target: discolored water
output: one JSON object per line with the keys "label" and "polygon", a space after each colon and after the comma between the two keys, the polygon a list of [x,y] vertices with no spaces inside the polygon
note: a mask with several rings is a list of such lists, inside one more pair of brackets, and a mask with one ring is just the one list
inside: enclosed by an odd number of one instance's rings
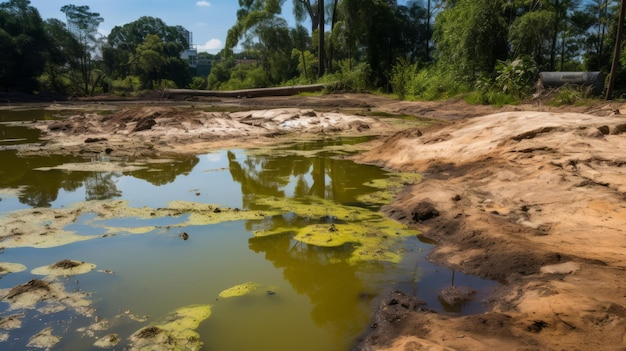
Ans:
{"label": "discolored water", "polygon": [[[390,225],[376,212],[381,204],[364,195],[380,194],[381,189],[374,186],[376,180],[388,180],[391,175],[374,166],[356,164],[342,158],[352,145],[366,140],[359,138],[323,140],[264,150],[236,149],[180,158],[150,165],[144,170],[128,172],[82,172],[58,170],[36,170],[74,162],[91,162],[81,157],[17,157],[15,145],[38,142],[39,133],[25,127],[0,124],[0,146],[11,145],[0,150],[0,218],[20,209],[53,209],[63,211],[79,204],[125,200],[129,208],[142,209],[147,216],[130,215],[104,219],[97,213],[86,211],[65,228],[88,240],[47,248],[20,247],[3,249],[0,262],[14,262],[26,265],[27,271],[0,276],[0,289],[7,289],[40,277],[29,272],[33,269],[67,259],[94,263],[98,268],[84,275],[53,278],[63,283],[68,291],[87,292],[93,313],[87,316],[72,309],[52,312],[41,309],[44,301],[34,308],[10,311],[6,299],[0,303],[0,318],[19,314],[23,322],[21,328],[0,332],[0,349],[24,349],[32,336],[48,326],[61,339],[53,349],[64,350],[95,350],[94,340],[115,332],[121,341],[115,349],[122,349],[129,344],[128,337],[137,330],[162,320],[168,313],[189,305],[211,305],[211,315],[196,328],[205,350],[338,350],[348,350],[368,327],[375,299],[388,289],[400,289],[426,300],[431,308],[450,313],[473,313],[483,309],[480,297],[494,284],[461,274],[455,274],[455,284],[475,288],[480,292],[476,301],[460,306],[446,306],[437,299],[437,290],[451,285],[452,272],[429,264],[424,257],[430,245],[420,241],[416,232],[398,227],[380,238],[381,255],[366,254],[367,242],[325,246],[309,244],[307,235],[298,234],[298,228],[318,227],[330,229],[356,224],[383,230]],[[258,219],[237,219],[210,224],[196,221],[191,210],[163,216],[158,214],[173,201],[186,201],[196,207],[207,204],[223,209],[234,209],[262,214]],[[259,287],[246,296],[219,298],[220,291],[246,282],[255,282]],[[15,114],[0,110],[0,121],[51,118],[46,114]],[[108,321],[102,330],[81,329],[96,321]],[[345,211],[359,213],[355,220],[339,214]]]}

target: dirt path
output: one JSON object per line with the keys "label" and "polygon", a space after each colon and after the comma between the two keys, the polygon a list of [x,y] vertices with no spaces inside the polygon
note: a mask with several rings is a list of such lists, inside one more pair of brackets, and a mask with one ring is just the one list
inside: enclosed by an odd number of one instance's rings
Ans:
{"label": "dirt path", "polygon": [[[369,94],[319,96],[147,103],[140,101],[122,103],[92,102],[47,107],[54,109],[76,108],[111,111],[107,114],[82,114],[63,121],[42,122],[37,125],[48,132],[48,144],[25,147],[20,153],[93,153],[124,157],[151,157],[173,153],[197,153],[213,148],[273,143],[322,135],[377,134],[384,136],[366,146],[370,150],[356,159],[392,169],[424,172],[424,181],[408,188],[384,210],[392,217],[418,228],[439,244],[430,258],[457,270],[506,282],[493,296],[491,310],[480,315],[457,317],[436,314],[411,297],[392,294],[382,300],[372,329],[356,349],[361,350],[623,350],[626,345],[626,179],[626,116],[620,114],[621,105],[617,103],[583,107],[553,108],[538,103],[511,107],[469,106],[462,101],[426,102],[400,102]],[[402,114],[435,122],[430,127],[409,128],[375,116]]]}

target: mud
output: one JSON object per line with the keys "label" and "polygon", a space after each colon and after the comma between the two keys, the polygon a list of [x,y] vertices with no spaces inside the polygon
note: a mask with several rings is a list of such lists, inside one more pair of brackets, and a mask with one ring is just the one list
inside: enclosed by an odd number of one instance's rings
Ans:
{"label": "mud", "polygon": [[[369,94],[347,94],[343,95],[149,103],[138,101],[118,104],[86,101],[44,108],[87,111],[63,121],[35,123],[48,133],[46,143],[18,148],[22,155],[61,153],[118,160],[163,157],[176,153],[198,153],[217,148],[278,144],[300,139],[332,135],[377,135],[381,137],[358,148],[365,152],[355,159],[361,162],[373,163],[394,171],[424,174],[421,182],[404,183],[395,199],[382,199],[385,214],[422,232],[423,236],[438,243],[429,259],[456,270],[505,282],[491,297],[489,311],[473,316],[455,316],[435,313],[415,298],[391,293],[380,300],[371,328],[354,348],[358,350],[475,350],[498,349],[525,350],[623,350],[626,343],[625,249],[626,201],[625,153],[626,107],[617,102],[571,107],[551,107],[537,101],[528,104],[501,107],[469,106],[460,100],[435,102],[400,102]],[[383,117],[391,115],[412,116],[401,120]]]}

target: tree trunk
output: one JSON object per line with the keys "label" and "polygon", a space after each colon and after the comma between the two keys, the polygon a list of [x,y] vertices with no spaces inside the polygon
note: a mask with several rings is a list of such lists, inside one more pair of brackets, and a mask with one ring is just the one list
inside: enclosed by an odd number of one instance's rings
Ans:
{"label": "tree trunk", "polygon": [[324,12],[324,0],[318,0],[318,13],[319,25],[318,29],[319,39],[319,62],[318,77],[322,77],[325,73],[325,45],[324,41],[325,37]]}
{"label": "tree trunk", "polygon": [[[334,50],[334,46],[332,42],[331,42],[329,46],[328,63],[329,61],[328,70],[333,73],[333,64]],[[332,17],[331,24],[331,33],[333,33],[336,21],[337,21],[337,10],[338,0],[334,0]]]}
{"label": "tree trunk", "polygon": [[558,38],[558,34],[560,25],[560,17],[561,13],[560,8],[560,4],[559,0],[555,0],[555,9],[556,17],[554,26],[554,30],[551,47],[550,56],[550,68],[553,72],[555,69],[556,63],[556,47]]}
{"label": "tree trunk", "polygon": [[431,0],[428,0],[427,5],[427,27],[428,35],[426,35],[426,46],[425,51],[427,60],[430,61],[430,54],[429,50],[430,40],[430,33],[431,13]]}
{"label": "tree trunk", "polygon": [[609,83],[607,88],[606,99],[611,101],[617,71],[622,44],[624,20],[626,8],[626,0],[622,0],[620,6],[620,12],[617,30],[615,48],[614,53],[609,80]]}

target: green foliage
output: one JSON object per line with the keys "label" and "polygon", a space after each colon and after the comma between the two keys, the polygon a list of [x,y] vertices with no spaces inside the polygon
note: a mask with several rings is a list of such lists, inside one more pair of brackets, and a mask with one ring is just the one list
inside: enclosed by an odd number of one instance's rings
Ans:
{"label": "green foliage", "polygon": [[553,106],[572,105],[585,105],[588,100],[592,97],[592,87],[570,86],[565,86],[556,90],[554,97],[550,100],[549,104]]}
{"label": "green foliage", "polygon": [[38,77],[43,73],[46,62],[47,51],[50,47],[44,28],[43,22],[37,10],[29,5],[31,1],[23,0],[13,0],[0,4],[0,89],[5,90],[15,90],[25,92],[35,92],[38,88]]}
{"label": "green foliage", "polygon": [[413,91],[412,86],[415,79],[416,73],[418,70],[418,65],[415,63],[411,63],[406,59],[399,59],[394,66],[392,70],[390,81],[394,93],[401,99],[405,99],[409,94],[413,96]]}
{"label": "green foliage", "polygon": [[224,59],[214,64],[209,75],[207,79],[207,89],[212,90],[222,90],[222,84],[226,82],[230,79],[231,73],[236,64],[234,57],[230,56],[226,59]]}
{"label": "green foliage", "polygon": [[172,45],[162,41],[158,36],[149,34],[146,38],[145,42],[137,47],[134,54],[132,54],[130,59],[134,64],[135,67],[144,87],[148,89],[155,89],[169,87],[171,81],[174,86],[185,86],[191,82],[191,76],[186,62],[179,57],[175,44]]}
{"label": "green foliage", "polygon": [[96,12],[90,12],[89,6],[66,5],[61,8],[61,12],[65,13],[67,20],[67,30],[74,38],[78,44],[78,48],[73,48],[73,55],[68,55],[70,62],[73,69],[68,76],[70,77],[73,92],[78,95],[94,95],[99,87],[101,92],[101,79],[102,75],[94,74],[98,64],[92,57],[99,47],[98,34],[98,26],[105,20]]}
{"label": "green foliage", "polygon": [[64,75],[47,72],[44,72],[39,78],[39,86],[42,91],[50,91],[66,93],[67,94],[71,92],[71,83],[68,77]]}
{"label": "green foliage", "polygon": [[[334,84],[328,89],[358,91],[390,87],[402,99],[442,99],[464,94],[472,102],[503,104],[521,99],[532,89],[537,70],[606,70],[610,62],[616,27],[617,0],[577,0],[460,0],[433,2],[436,18],[426,10],[426,1],[401,2],[386,0],[327,0],[324,13],[319,13],[316,0],[292,0],[297,22],[308,19],[312,26],[306,30],[300,23],[291,29],[281,14],[285,0],[239,0],[236,22],[229,31],[225,50],[213,59],[212,69],[206,80],[199,78],[192,80],[187,63],[179,57],[182,50],[189,48],[183,27],[168,25],[158,18],[144,16],[133,22],[113,28],[105,43],[98,37],[98,27],[104,19],[86,6],[66,5],[61,8],[67,19],[67,23],[56,20],[43,21],[28,0],[11,0],[0,3],[0,90],[36,91],[42,89],[78,95],[96,94],[110,85],[117,94],[136,94],[139,90],[174,86],[218,90],[314,83],[324,65],[329,73],[319,81]],[[255,60],[253,64],[238,65],[235,59],[243,54],[233,52],[234,47],[243,47],[244,55]],[[316,33],[320,20],[325,22],[326,33]],[[568,101],[568,92],[563,92],[562,101]],[[622,56],[622,65],[626,65],[625,51]]]}
{"label": "green foliage", "polygon": [[268,77],[263,68],[250,65],[240,64],[233,69],[229,80],[223,83],[219,88],[223,90],[235,90],[268,87]]}
{"label": "green foliage", "polygon": [[297,68],[299,75],[299,80],[301,83],[308,82],[310,83],[313,82],[316,75],[318,60],[314,54],[307,50],[301,51],[294,48],[292,51],[292,60],[298,61]]}
{"label": "green foliage", "polygon": [[445,65],[446,69],[454,71],[457,76],[457,80],[463,80],[467,82],[473,82],[476,76],[482,73],[491,73],[498,59],[506,59],[508,44],[507,39],[508,29],[506,25],[507,20],[503,13],[504,5],[503,0],[459,0],[456,5],[442,11],[437,17],[434,34],[437,44],[436,56],[440,64]]}
{"label": "green foliage", "polygon": [[493,78],[487,75],[481,76],[477,81],[475,87],[475,92],[469,96],[466,100],[471,103],[490,104],[501,106],[505,104],[515,104],[530,93],[534,89],[538,76],[537,68],[533,60],[529,56],[524,56],[511,61],[498,61],[496,68],[496,74]]}
{"label": "green foliage", "polygon": [[207,85],[207,79],[202,77],[193,77],[191,83],[186,87],[189,89],[198,90],[202,90],[206,89]]}
{"label": "green foliage", "polygon": [[142,85],[140,77],[136,76],[127,76],[123,79],[115,80],[111,82],[111,86],[113,93],[122,96],[130,96],[135,94],[139,92]]}
{"label": "green foliage", "polygon": [[322,82],[327,84],[326,88],[327,92],[342,91],[365,92],[370,86],[368,80],[371,70],[369,64],[365,63],[360,63],[353,67],[352,68],[349,60],[345,60],[338,63],[339,69],[337,73],[324,75],[321,80]]}
{"label": "green foliage", "polygon": [[228,53],[232,52],[242,38],[248,36],[248,39],[255,35],[254,31],[256,27],[265,22],[274,19],[276,15],[281,14],[281,7],[284,0],[239,0],[240,8],[237,13],[237,21],[233,27],[227,33],[226,43],[224,51]]}
{"label": "green foliage", "polygon": [[450,98],[467,92],[471,90],[471,85],[462,81],[459,81],[454,73],[435,65],[430,65],[420,68],[419,64],[410,62],[406,60],[399,60],[392,70],[391,83],[394,92],[399,98],[403,99],[436,100]]}
{"label": "green foliage", "polygon": [[177,87],[176,83],[174,81],[166,79],[160,79],[155,81],[154,82],[153,80],[152,85],[154,89],[162,90],[167,89],[176,89]]}
{"label": "green foliage", "polygon": [[529,56],[524,56],[514,60],[498,61],[496,65],[496,75],[494,87],[504,93],[518,97],[522,97],[524,96],[534,89],[538,76],[538,71],[535,63]]}
{"label": "green foliage", "polygon": [[534,57],[538,57],[543,53],[545,45],[553,37],[556,18],[555,14],[551,11],[546,9],[537,11],[530,11],[516,18],[511,25],[509,31],[509,38],[513,48],[513,52],[517,54],[526,54]]}

